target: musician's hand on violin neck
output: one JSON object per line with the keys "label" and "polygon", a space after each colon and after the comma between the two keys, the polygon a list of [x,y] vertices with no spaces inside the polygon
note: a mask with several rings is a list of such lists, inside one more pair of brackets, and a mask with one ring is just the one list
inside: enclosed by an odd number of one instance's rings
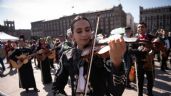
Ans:
{"label": "musician's hand on violin neck", "polygon": [[110,57],[112,61],[115,66],[119,66],[121,64],[122,60],[122,58],[126,50],[126,44],[124,40],[121,36],[122,35],[117,35],[119,36],[115,35],[111,37],[108,43],[110,47],[109,53],[110,55]]}

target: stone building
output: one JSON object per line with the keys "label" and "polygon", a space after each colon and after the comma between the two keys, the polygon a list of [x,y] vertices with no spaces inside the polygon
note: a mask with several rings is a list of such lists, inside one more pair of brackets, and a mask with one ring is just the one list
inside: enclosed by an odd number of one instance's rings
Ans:
{"label": "stone building", "polygon": [[115,28],[121,27],[125,27],[126,25],[126,13],[123,11],[122,6],[123,5],[117,5],[119,6],[114,6],[113,8],[106,10],[99,11],[93,12],[82,13],[78,14],[74,14],[70,16],[65,16],[58,19],[51,20],[45,21],[46,20],[31,22],[32,37],[33,36],[38,36],[42,37],[47,36],[57,37],[62,36],[64,37],[66,35],[67,29],[71,28],[70,27],[71,21],[75,16],[80,15],[87,17],[90,21],[91,24],[93,28],[93,30],[94,32],[96,28],[97,16],[100,15],[99,27],[98,32],[107,35],[109,35],[111,30]]}
{"label": "stone building", "polygon": [[4,26],[4,30],[1,30],[4,32],[8,34],[13,35],[15,34],[15,22],[13,21],[5,20],[4,23],[3,28]]}
{"label": "stone building", "polygon": [[3,25],[4,29],[5,30],[1,30],[4,32],[11,35],[18,37],[21,35],[24,35],[26,39],[31,39],[31,30],[29,29],[15,29],[15,21],[13,21],[5,20],[4,23],[4,27]]}
{"label": "stone building", "polygon": [[20,37],[18,36],[23,35],[24,35],[26,40],[30,40],[32,36],[31,35],[31,30],[29,29],[19,29],[15,30],[15,32],[14,36]]}
{"label": "stone building", "polygon": [[140,22],[143,22],[147,23],[148,31],[149,32],[156,32],[157,29],[162,28],[166,29],[166,30],[171,32],[171,6],[162,6],[164,7],[149,8],[145,9],[142,7],[140,7]]}
{"label": "stone building", "polygon": [[6,20],[4,21],[4,25],[7,29],[7,32],[14,31],[15,31],[15,22],[13,21]]}

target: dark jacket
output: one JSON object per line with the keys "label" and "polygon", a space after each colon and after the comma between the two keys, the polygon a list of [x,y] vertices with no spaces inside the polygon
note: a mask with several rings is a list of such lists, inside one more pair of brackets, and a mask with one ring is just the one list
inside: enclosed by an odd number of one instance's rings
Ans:
{"label": "dark jacket", "polygon": [[[122,84],[120,85],[124,86],[125,77],[124,75],[123,68],[117,69],[119,71],[116,71],[109,60],[105,60],[101,58],[98,56],[94,56],[91,71],[88,88],[90,89],[89,95],[92,96],[103,96],[107,93],[109,93],[114,94],[110,91],[113,91],[112,88],[114,89],[114,87],[118,84]],[[89,67],[86,61],[82,59],[81,55],[81,51],[73,48],[74,49],[72,49],[65,51],[61,57],[60,62],[60,67],[56,74],[55,80],[52,87],[54,94],[58,94],[60,93],[65,94],[64,88],[67,83],[68,79],[68,75],[69,77],[70,75],[71,83],[72,96],[76,96],[76,91],[78,82],[79,70],[80,66],[84,66],[84,70],[83,75],[86,80],[87,76],[88,70]],[[122,90],[120,87],[121,92],[119,93],[122,94],[123,93],[124,87],[122,87]],[[117,80],[114,80],[114,77],[117,76]],[[119,81],[120,82],[115,82],[115,81]],[[121,95],[116,95],[119,96]]]}
{"label": "dark jacket", "polygon": [[[145,34],[145,36],[144,40],[140,40],[139,36],[137,35],[138,40],[135,44],[134,42],[131,47],[133,48],[130,49],[132,56],[133,54],[136,58],[136,59],[138,70],[140,70],[144,69],[144,64],[147,62],[146,57],[147,56],[148,56],[150,51],[153,51],[154,53],[154,46],[153,48],[152,44],[153,46],[152,41],[155,37],[150,34]],[[150,49],[147,51],[142,51],[143,47],[141,46],[146,46],[146,47]]]}

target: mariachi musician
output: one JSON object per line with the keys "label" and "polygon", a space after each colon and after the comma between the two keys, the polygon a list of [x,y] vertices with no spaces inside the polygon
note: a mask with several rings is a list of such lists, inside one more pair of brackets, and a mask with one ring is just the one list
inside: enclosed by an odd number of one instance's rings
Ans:
{"label": "mariachi musician", "polygon": [[[27,93],[29,90],[29,88],[34,88],[35,93],[36,92],[40,92],[39,91],[36,86],[35,77],[34,79],[33,69],[32,67],[30,54],[32,54],[32,50],[28,48],[24,47],[26,46],[24,35],[21,35],[19,38],[19,47],[16,49],[15,50],[9,58],[10,59],[9,61],[12,65],[13,67],[18,69],[19,79],[19,87],[25,89]],[[28,62],[23,62],[26,61]]]}
{"label": "mariachi musician", "polygon": [[7,62],[8,63],[10,64],[10,68],[12,69],[12,66],[9,61],[9,57],[14,51],[14,47],[12,45],[12,41],[8,40],[6,44],[5,45],[5,50]]}
{"label": "mariachi musician", "polygon": [[137,79],[139,79],[135,82],[138,82],[137,88],[138,96],[143,96],[143,90],[144,78],[144,74],[146,74],[148,83],[147,84],[148,96],[153,96],[152,87],[153,89],[154,77],[154,60],[153,62],[154,56],[154,47],[153,45],[155,44],[152,44],[154,39],[155,39],[155,37],[147,33],[147,27],[146,23],[142,22],[140,22],[137,26],[137,33],[136,37],[138,38],[138,42],[137,43],[132,45],[132,51],[136,58],[137,66],[137,76],[138,74]]}
{"label": "mariachi musician", "polygon": [[5,66],[3,60],[5,56],[5,51],[3,43],[0,41],[0,63],[2,67],[2,71],[5,71]]}
{"label": "mariachi musician", "polygon": [[[59,61],[60,67],[55,76],[55,80],[52,87],[53,93],[54,96],[60,96],[60,94],[64,94],[65,96],[67,95],[64,90],[68,80],[68,78],[70,75],[72,96],[87,96],[85,95],[92,96],[106,96],[104,95],[110,96],[110,94],[114,95],[115,96],[121,96],[123,92],[124,88],[123,83],[125,79],[124,78],[124,73],[122,65],[122,57],[125,51],[125,43],[123,39],[122,38],[118,38],[110,41],[109,45],[111,49],[106,53],[111,53],[109,54],[108,54],[107,58],[103,58],[103,57],[98,55],[94,55],[93,58],[89,58],[92,56],[88,56],[92,53],[87,52],[85,48],[92,48],[92,28],[88,19],[84,17],[80,16],[76,16],[71,24],[71,29],[72,35],[71,33],[72,38],[74,41],[75,45],[71,48],[63,52],[63,53]],[[116,89],[115,84],[121,85],[117,88]],[[89,71],[90,69],[90,65],[92,64],[91,71]],[[84,53],[88,53],[87,56]],[[93,60],[91,64],[90,61]],[[87,78],[90,77],[89,79]]]}
{"label": "mariachi musician", "polygon": [[61,42],[57,37],[54,41],[55,54],[55,61],[58,65],[59,61],[59,57],[60,59],[59,52],[61,48]]}
{"label": "mariachi musician", "polygon": [[49,54],[48,55],[49,61],[51,68],[55,69],[54,64],[54,62],[56,57],[55,54],[56,56],[55,48],[52,37],[48,36],[47,35],[46,42],[46,43],[49,47]]}
{"label": "mariachi musician", "polygon": [[159,32],[161,33],[161,37],[160,35],[159,39],[162,43],[164,46],[163,48],[164,52],[161,51],[160,54],[161,60],[160,64],[161,62],[161,71],[162,71],[166,72],[164,71],[169,70],[168,65],[167,67],[167,63],[170,51],[171,45],[171,38],[169,37],[168,36],[168,32],[165,30],[164,29],[160,29]]}
{"label": "mariachi musician", "polygon": [[39,42],[39,45],[37,49],[38,56],[38,60],[40,64],[41,75],[42,77],[41,76],[43,84],[48,84],[52,82],[51,72],[50,67],[50,62],[48,56],[50,47],[49,46],[42,37]]}

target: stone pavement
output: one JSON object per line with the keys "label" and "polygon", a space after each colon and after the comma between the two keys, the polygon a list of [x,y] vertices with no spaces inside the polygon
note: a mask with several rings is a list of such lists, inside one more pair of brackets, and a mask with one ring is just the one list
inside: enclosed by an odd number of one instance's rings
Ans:
{"label": "stone pavement", "polygon": [[[34,70],[34,74],[37,86],[37,88],[41,91],[37,93],[33,91],[26,93],[24,89],[19,88],[18,74],[16,69],[10,70],[8,67],[10,66],[7,64],[5,64],[6,68],[7,68],[3,74],[2,75],[1,66],[0,68],[0,72],[1,75],[0,80],[0,96],[52,96],[51,89],[52,84],[49,84],[43,85],[41,81],[41,77],[40,70],[34,67],[36,66],[33,63]],[[171,96],[171,70],[169,70],[166,72],[164,72],[160,71],[159,64],[158,62],[155,62],[155,70],[156,68],[155,75],[155,79],[153,91],[154,91],[154,96]],[[122,96],[137,96],[136,93],[137,92],[133,89],[125,89],[125,90]],[[68,84],[65,88],[65,89],[69,96],[70,94],[71,96],[70,91],[71,93],[70,87]],[[146,95],[145,95],[147,92],[146,88],[146,84],[145,82],[144,90],[144,96],[148,96]],[[54,75],[56,71],[57,70],[52,70],[51,73],[54,80]],[[56,69],[57,68],[57,64],[55,64]]]}

